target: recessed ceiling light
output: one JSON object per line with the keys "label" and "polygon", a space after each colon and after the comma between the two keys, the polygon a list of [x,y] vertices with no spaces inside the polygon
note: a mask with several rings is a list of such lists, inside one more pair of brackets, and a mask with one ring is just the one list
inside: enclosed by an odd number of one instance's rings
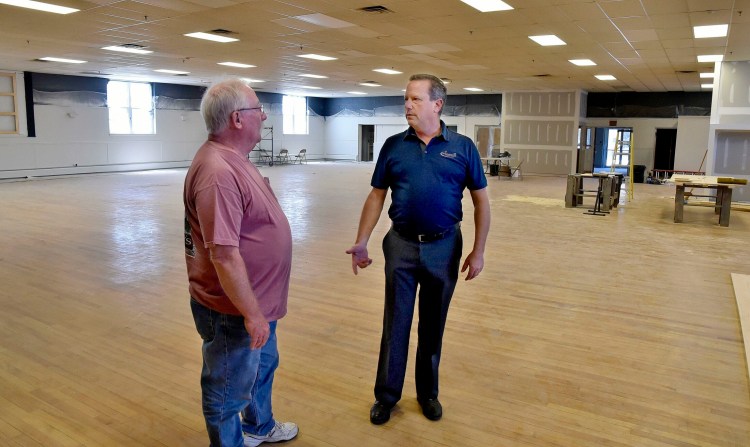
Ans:
{"label": "recessed ceiling light", "polygon": [[697,58],[698,62],[719,62],[723,60],[723,55],[698,55]]}
{"label": "recessed ceiling light", "polygon": [[574,65],[581,66],[594,66],[597,64],[595,63],[589,59],[574,59],[568,61],[574,64]]}
{"label": "recessed ceiling light", "polygon": [[694,33],[694,38],[703,38],[724,37],[727,35],[728,29],[728,24],[722,24],[720,25],[696,26],[693,27]]}
{"label": "recessed ceiling light", "polygon": [[479,92],[484,91],[483,89],[472,87],[466,87],[468,88],[464,88],[464,90],[475,92]]}
{"label": "recessed ceiling light", "polygon": [[125,46],[107,46],[100,49],[104,50],[120,52],[136,54],[148,54],[153,53],[153,51],[144,49]]}
{"label": "recessed ceiling light", "polygon": [[402,74],[402,72],[390,69],[384,68],[379,68],[377,69],[373,69],[373,71],[378,72],[385,74],[395,75],[396,74]]}
{"label": "recessed ceiling light", "polygon": [[180,75],[189,74],[189,72],[175,70],[165,69],[157,69],[153,71],[157,72],[171,74]]}
{"label": "recessed ceiling light", "polygon": [[372,82],[362,82],[364,83],[360,83],[359,85],[371,87],[379,87],[382,85]]}
{"label": "recessed ceiling light", "polygon": [[361,95],[366,95],[368,94],[364,92],[354,91],[348,91],[350,92],[346,92],[350,94]]}
{"label": "recessed ceiling light", "polygon": [[555,35],[538,35],[536,36],[528,36],[530,39],[543,46],[553,46],[566,45],[566,42],[563,41]]}
{"label": "recessed ceiling light", "polygon": [[712,72],[707,72],[703,73],[700,73],[699,76],[701,78],[714,78],[715,76],[716,75]]}
{"label": "recessed ceiling light", "polygon": [[298,55],[298,58],[299,57],[318,60],[322,61],[326,61],[337,60],[337,58],[315,54],[306,54],[302,55]]}
{"label": "recessed ceiling light", "polygon": [[609,75],[607,74],[605,75],[595,75],[596,78],[602,81],[609,81],[616,80],[616,79],[613,75]]}
{"label": "recessed ceiling light", "polygon": [[464,3],[482,12],[491,12],[496,11],[511,10],[515,8],[502,1],[498,0],[460,0]]}
{"label": "recessed ceiling light", "polygon": [[256,67],[255,65],[233,62],[221,62],[216,64],[221,65],[239,68],[252,68]]}
{"label": "recessed ceiling light", "polygon": [[88,61],[70,59],[53,57],[43,57],[38,59],[38,60],[50,62],[72,63],[75,64],[85,63]]}
{"label": "recessed ceiling light", "polygon": [[250,83],[261,83],[266,82],[263,80],[254,79],[248,78],[240,78],[244,81]]}
{"label": "recessed ceiling light", "polygon": [[234,42],[240,40],[238,39],[209,33],[201,32],[195,32],[193,33],[184,34],[185,36],[190,37],[213,41],[223,43]]}
{"label": "recessed ceiling light", "polygon": [[712,83],[710,84],[706,83],[708,84],[701,84],[701,88],[710,89],[714,88]]}
{"label": "recessed ceiling light", "polygon": [[60,14],[68,14],[79,11],[78,9],[55,5],[37,1],[29,0],[0,0],[0,4],[6,4],[6,5],[22,7],[32,9]]}
{"label": "recessed ceiling light", "polygon": [[313,86],[301,86],[301,88],[310,89],[322,89],[321,87]]}
{"label": "recessed ceiling light", "polygon": [[304,77],[319,79],[325,79],[329,77],[323,75],[309,74],[302,74],[299,76]]}

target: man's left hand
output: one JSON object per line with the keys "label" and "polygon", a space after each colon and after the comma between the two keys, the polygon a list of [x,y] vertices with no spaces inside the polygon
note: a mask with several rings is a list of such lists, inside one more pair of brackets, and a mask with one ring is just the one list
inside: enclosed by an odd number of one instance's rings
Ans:
{"label": "man's left hand", "polygon": [[465,260],[461,269],[462,273],[468,270],[467,276],[465,278],[466,281],[476,278],[480,274],[483,269],[484,263],[483,255],[472,251]]}

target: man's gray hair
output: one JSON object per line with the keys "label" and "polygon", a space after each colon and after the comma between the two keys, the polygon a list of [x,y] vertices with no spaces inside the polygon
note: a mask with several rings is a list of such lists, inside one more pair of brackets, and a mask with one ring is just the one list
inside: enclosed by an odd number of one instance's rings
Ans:
{"label": "man's gray hair", "polygon": [[[428,74],[415,74],[410,77],[409,81],[416,81],[425,80],[430,81],[431,84],[429,92],[430,100],[435,101],[442,98],[443,104],[443,109],[447,101],[447,90],[442,80],[434,75]],[[442,113],[442,109],[441,107],[440,113]]]}
{"label": "man's gray hair", "polygon": [[230,116],[233,111],[250,106],[247,102],[247,83],[238,78],[234,78],[221,81],[214,84],[206,90],[203,96],[200,107],[201,113],[205,121],[207,130],[211,134],[216,134],[226,129],[229,124]]}

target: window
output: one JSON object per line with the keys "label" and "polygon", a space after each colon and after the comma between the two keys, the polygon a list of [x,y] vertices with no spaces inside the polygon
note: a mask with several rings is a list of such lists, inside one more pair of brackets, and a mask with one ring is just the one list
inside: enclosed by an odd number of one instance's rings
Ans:
{"label": "window", "polygon": [[110,81],[107,86],[107,103],[109,110],[109,126],[111,134],[155,134],[154,104],[151,84],[145,83],[138,83]]}
{"label": "window", "polygon": [[282,100],[283,126],[283,134],[300,134],[304,135],[308,134],[307,97],[289,96],[284,96]]}

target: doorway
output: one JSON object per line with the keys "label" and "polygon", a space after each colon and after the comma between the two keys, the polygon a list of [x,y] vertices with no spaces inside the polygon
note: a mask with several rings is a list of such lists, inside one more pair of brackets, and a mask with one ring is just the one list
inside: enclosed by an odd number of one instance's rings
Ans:
{"label": "doorway", "polygon": [[605,128],[595,128],[594,137],[594,172],[619,172],[625,174],[629,174],[629,168],[631,152],[632,136],[632,128],[618,127],[609,127]]}
{"label": "doorway", "polygon": [[359,146],[359,161],[365,162],[369,162],[373,161],[374,153],[375,125],[360,125],[359,128],[360,137]]}
{"label": "doorway", "polygon": [[482,157],[493,157],[493,151],[499,151],[501,140],[501,126],[477,125],[475,127],[475,143],[479,152]]}
{"label": "doorway", "polygon": [[577,173],[589,173],[593,172],[594,164],[594,128],[586,127],[585,125],[578,128],[578,143],[577,147],[578,151],[577,164]]}
{"label": "doorway", "polygon": [[665,128],[661,129],[657,128],[656,133],[654,159],[653,170],[674,170],[674,164],[676,145],[677,129],[671,129]]}

